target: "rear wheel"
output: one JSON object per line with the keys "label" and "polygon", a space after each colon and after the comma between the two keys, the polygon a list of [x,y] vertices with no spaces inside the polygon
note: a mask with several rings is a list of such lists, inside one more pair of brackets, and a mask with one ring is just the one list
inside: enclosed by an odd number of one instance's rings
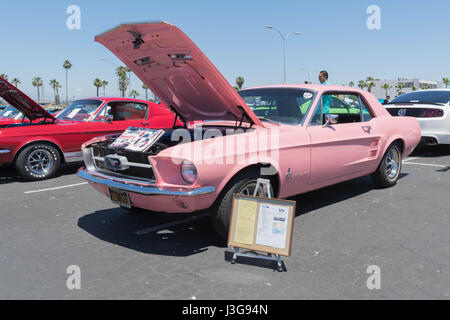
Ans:
{"label": "rear wheel", "polygon": [[27,147],[21,151],[16,160],[15,166],[19,174],[25,179],[31,181],[35,181],[48,179],[56,175],[60,167],[61,160],[60,155],[57,149],[51,145],[46,143],[37,143]]}
{"label": "rear wheel", "polygon": [[[259,175],[255,172],[248,171],[232,179],[225,190],[222,193],[213,209],[212,224],[215,231],[222,239],[227,240],[230,223],[233,194],[241,194],[253,196],[257,185],[257,180],[260,178],[268,178]],[[266,196],[263,187],[261,185],[256,192],[257,196]],[[273,194],[273,190],[271,190],[272,196]]]}
{"label": "rear wheel", "polygon": [[400,145],[397,143],[393,143],[388,149],[382,160],[380,165],[375,173],[372,174],[372,179],[375,185],[380,188],[388,188],[393,186],[396,184],[400,174],[402,166],[402,154]]}

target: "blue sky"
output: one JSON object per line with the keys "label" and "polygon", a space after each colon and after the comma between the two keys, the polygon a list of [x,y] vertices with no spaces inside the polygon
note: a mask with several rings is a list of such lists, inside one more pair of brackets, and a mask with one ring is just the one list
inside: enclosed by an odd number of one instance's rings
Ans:
{"label": "blue sky", "polygon": [[[43,78],[45,99],[53,99],[48,81],[55,78],[65,86],[65,72],[61,64],[67,58],[74,64],[69,74],[69,96],[78,98],[96,95],[96,90],[92,82],[97,77],[109,81],[106,95],[118,95],[113,66],[121,64],[106,48],[93,41],[95,35],[124,22],[152,20],[165,20],[180,27],[205,53],[231,83],[238,75],[246,79],[245,86],[282,83],[283,78],[281,37],[275,32],[264,27],[269,24],[275,26],[284,33],[296,31],[303,32],[300,36],[290,37],[287,43],[287,82],[300,83],[308,79],[308,70],[312,81],[317,82],[317,70],[327,69],[330,74],[330,81],[335,84],[346,84],[350,81],[356,82],[369,76],[384,79],[403,77],[414,77],[429,80],[441,80],[443,76],[450,77],[450,43],[448,35],[450,31],[450,0],[413,1],[399,0],[394,1],[376,0],[306,1],[224,0],[142,1],[136,0],[118,1],[52,0],[29,1],[16,0],[3,4],[0,27],[3,31],[0,49],[0,73],[6,73],[10,80],[15,76],[22,81],[20,88],[33,97],[38,96],[31,84],[32,77],[39,76]],[[369,30],[366,26],[367,15],[366,10],[369,5],[378,5],[381,9],[381,30]],[[67,7],[74,4],[81,8],[81,30],[66,29]],[[131,85],[143,95],[142,83],[134,76]]]}

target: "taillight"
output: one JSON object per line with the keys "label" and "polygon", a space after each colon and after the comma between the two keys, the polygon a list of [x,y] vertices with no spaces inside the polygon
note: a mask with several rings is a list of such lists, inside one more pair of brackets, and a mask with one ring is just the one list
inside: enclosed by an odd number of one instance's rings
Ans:
{"label": "taillight", "polygon": [[445,112],[441,109],[425,109],[420,112],[419,117],[424,118],[428,118],[443,117],[444,113]]}

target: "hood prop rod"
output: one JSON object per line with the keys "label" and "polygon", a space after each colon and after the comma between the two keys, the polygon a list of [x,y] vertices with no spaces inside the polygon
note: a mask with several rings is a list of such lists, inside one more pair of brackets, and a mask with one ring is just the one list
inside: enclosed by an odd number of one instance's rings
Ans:
{"label": "hood prop rod", "polygon": [[236,107],[242,111],[242,116],[240,120],[240,125],[239,123],[238,129],[241,128],[244,120],[244,118],[248,118],[247,119],[250,123],[250,129],[254,124],[254,122],[243,107],[242,106],[238,106]]}
{"label": "hood prop rod", "polygon": [[171,105],[170,104],[169,108],[176,116],[174,121],[173,128],[173,129],[176,128],[176,124],[178,119],[180,119],[183,123],[183,127],[186,128],[187,128],[187,123],[183,116]]}

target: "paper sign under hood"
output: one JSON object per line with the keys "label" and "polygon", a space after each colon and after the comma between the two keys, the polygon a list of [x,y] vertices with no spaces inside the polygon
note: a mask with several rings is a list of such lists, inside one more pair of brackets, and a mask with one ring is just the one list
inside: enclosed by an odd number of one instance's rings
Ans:
{"label": "paper sign under hood", "polygon": [[98,36],[95,40],[101,43],[111,51],[149,87],[162,101],[165,105],[169,106],[186,121],[203,120],[224,120],[243,121],[261,125],[260,121],[235,90],[204,54],[180,29],[166,22],[150,22],[146,23],[124,24]]}
{"label": "paper sign under hood", "polygon": [[48,112],[41,106],[17,88],[4,79],[0,77],[0,97],[1,97],[18,110],[23,113],[26,117],[32,121],[38,119],[49,119],[56,120],[56,118]]}

